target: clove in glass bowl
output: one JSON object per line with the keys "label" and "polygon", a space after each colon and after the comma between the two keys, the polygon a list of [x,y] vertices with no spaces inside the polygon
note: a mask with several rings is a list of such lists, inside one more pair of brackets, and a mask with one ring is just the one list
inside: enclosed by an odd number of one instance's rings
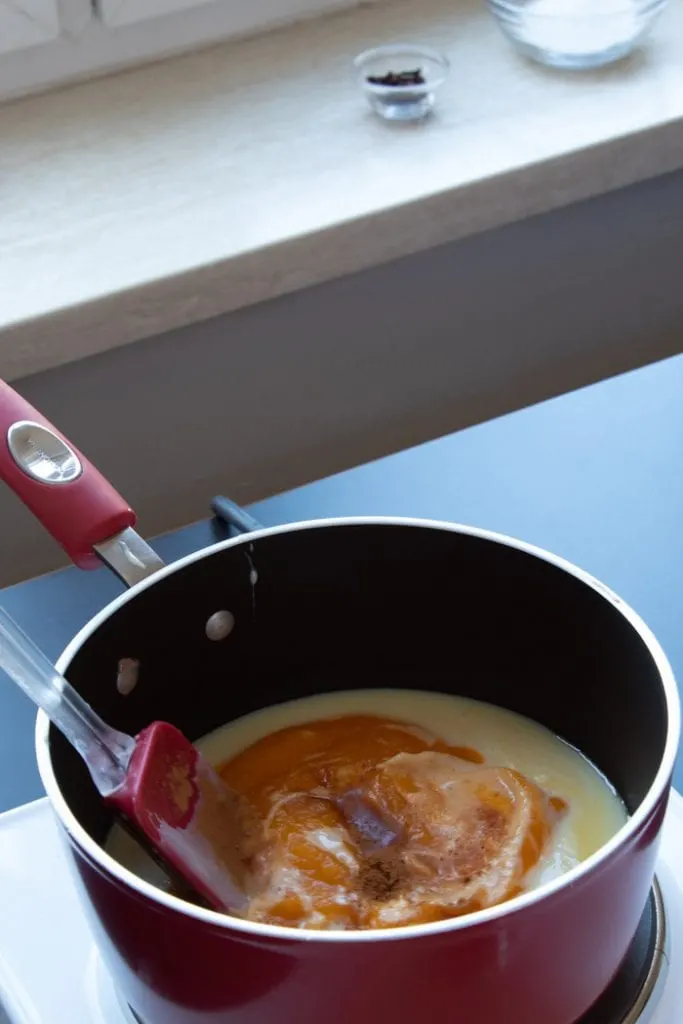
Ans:
{"label": "clove in glass bowl", "polygon": [[382,46],[365,51],[356,57],[354,62],[361,86],[372,109],[382,118],[393,121],[411,121],[420,120],[427,116],[433,108],[435,90],[444,82],[449,70],[449,63],[446,57],[430,47],[398,44]]}

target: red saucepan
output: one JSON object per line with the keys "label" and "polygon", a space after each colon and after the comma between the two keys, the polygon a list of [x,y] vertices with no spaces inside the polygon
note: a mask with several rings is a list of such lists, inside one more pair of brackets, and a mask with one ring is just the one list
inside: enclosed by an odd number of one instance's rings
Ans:
{"label": "red saucepan", "polygon": [[[173,722],[192,740],[252,710],[286,700],[335,689],[401,687],[460,694],[499,704],[539,721],[587,754],[616,786],[632,814],[626,826],[594,856],[562,878],[507,904],[454,920],[381,932],[316,933],[238,921],[183,902],[141,881],[109,856],[102,847],[112,824],[80,758],[41,715],[37,725],[37,753],[41,776],[61,827],[99,949],[123,997],[143,1024],[375,1024],[379,1019],[401,1024],[430,1020],[461,1024],[573,1024],[611,982],[632,940],[650,892],[679,734],[679,702],[673,674],[655,638],[632,610],[592,577],[552,555],[503,536],[452,524],[389,518],[332,520],[255,530],[165,566],[133,531],[134,515],[106,482],[39,414],[5,386],[0,392],[1,475],[84,569],[104,559],[131,587],[83,628],[59,660],[59,667],[88,702],[112,725],[134,735],[155,718]],[[116,689],[117,667],[121,658],[139,659],[139,682],[127,697]],[[235,627],[222,641],[207,637],[206,621],[219,610],[233,614]]]}

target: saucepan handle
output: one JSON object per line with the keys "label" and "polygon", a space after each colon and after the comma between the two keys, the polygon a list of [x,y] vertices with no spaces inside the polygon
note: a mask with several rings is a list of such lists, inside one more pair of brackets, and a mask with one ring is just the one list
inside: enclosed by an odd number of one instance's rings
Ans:
{"label": "saucepan handle", "polygon": [[132,585],[164,565],[156,554],[135,532],[136,515],[128,504],[89,461],[34,408],[5,382],[0,381],[0,477],[33,513],[79,568],[92,569],[106,562],[126,584]]}
{"label": "saucepan handle", "polygon": [[218,496],[211,501],[211,507],[217,519],[227,526],[234,529],[239,534],[245,534],[262,528],[262,524],[240,506],[226,497]]}

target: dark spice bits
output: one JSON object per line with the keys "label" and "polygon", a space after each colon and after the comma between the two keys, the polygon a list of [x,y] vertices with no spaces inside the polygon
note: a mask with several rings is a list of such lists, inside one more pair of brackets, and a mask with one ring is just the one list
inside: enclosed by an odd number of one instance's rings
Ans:
{"label": "dark spice bits", "polygon": [[396,87],[406,86],[425,85],[426,80],[421,69],[397,72],[390,71],[381,76],[367,76],[367,83],[374,85]]}

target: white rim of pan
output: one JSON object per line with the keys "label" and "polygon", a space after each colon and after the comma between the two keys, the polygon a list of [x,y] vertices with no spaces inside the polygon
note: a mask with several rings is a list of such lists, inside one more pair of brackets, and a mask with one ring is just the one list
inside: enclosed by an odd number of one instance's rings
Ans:
{"label": "white rim of pan", "polygon": [[36,724],[36,755],[41,778],[53,808],[70,837],[87,856],[121,883],[160,905],[204,923],[252,938],[328,943],[353,943],[399,941],[440,934],[480,925],[519,912],[577,882],[611,857],[647,820],[669,784],[678,750],[681,723],[680,698],[671,666],[654,634],[636,612],[612,591],[588,573],[560,557],[528,543],[492,531],[450,522],[402,517],[370,516],[304,521],[256,530],[194,552],[165,567],[122,594],[93,617],[68,645],[56,663],[59,670],[64,673],[83,643],[122,606],[159,581],[191,564],[228,548],[254,542],[264,537],[314,529],[368,525],[404,526],[458,533],[511,547],[551,564],[573,576],[596,592],[622,614],[644,642],[660,674],[665,695],[668,718],[666,743],[659,768],[647,794],[635,812],[616,834],[594,854],[562,876],[498,906],[439,922],[405,926],[378,931],[320,931],[251,922],[190,904],[141,879],[118,862],[93,840],[72,812],[62,794],[54,773],[49,752],[49,719],[40,710]]}

